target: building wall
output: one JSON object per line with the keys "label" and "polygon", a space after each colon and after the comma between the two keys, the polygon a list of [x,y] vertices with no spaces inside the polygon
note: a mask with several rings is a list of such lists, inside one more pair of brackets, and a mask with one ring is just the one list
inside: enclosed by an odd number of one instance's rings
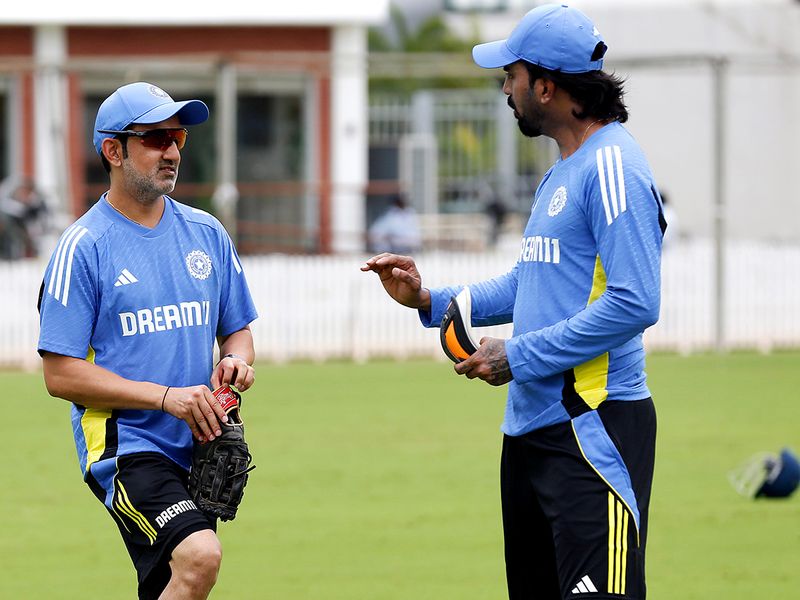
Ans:
{"label": "building wall", "polygon": [[16,57],[30,57],[33,51],[33,43],[32,28],[27,26],[0,26],[0,58],[5,59]]}
{"label": "building wall", "polygon": [[[626,98],[630,111],[629,129],[644,147],[660,185],[668,194],[686,234],[705,237],[713,235],[716,193],[715,160],[723,159],[723,215],[729,237],[796,241],[800,235],[800,212],[796,208],[797,141],[800,137],[800,69],[800,3],[742,1],[723,4],[688,0],[681,2],[639,2],[574,0],[570,4],[585,11],[592,18],[609,46],[604,68],[626,78]],[[506,38],[526,10],[519,7],[502,15],[484,15],[478,22],[478,37],[485,41]],[[728,60],[722,92],[724,116],[723,145],[718,156],[713,123],[718,113],[714,98],[714,77],[710,59]],[[451,22],[461,33],[468,34],[476,21],[456,15]]]}
{"label": "building wall", "polygon": [[[315,114],[302,125],[317,125],[303,132],[311,154],[313,181],[306,182],[315,198],[314,217],[317,240],[311,247],[327,253],[337,246],[333,220],[336,211],[332,205],[339,200],[331,163],[336,140],[329,131],[335,122],[341,128],[341,121],[333,118],[332,78],[336,76],[331,55],[336,28],[325,26],[272,27],[268,26],[138,26],[0,27],[0,84],[10,82],[3,91],[13,99],[19,118],[11,118],[14,140],[8,145],[15,153],[12,169],[42,178],[42,186],[57,208],[74,216],[83,213],[87,196],[96,197],[94,189],[87,187],[85,166],[87,161],[85,140],[90,138],[83,103],[88,81],[99,93],[98,81],[106,81],[109,88],[140,78],[142,73],[162,68],[166,82],[174,72],[178,79],[202,78],[213,93],[219,65],[223,63],[248,71],[250,78],[288,77],[304,82],[306,98],[304,104],[312,106]],[[40,90],[58,90],[57,97],[49,101],[50,105],[63,107],[64,116],[55,123],[38,124],[38,145],[25,124],[37,123],[49,112],[35,96],[36,80]],[[61,37],[64,41],[64,57],[42,65],[36,51],[43,40],[54,46]],[[48,159],[43,154],[51,143],[45,131],[55,126],[61,130]],[[366,102],[364,98],[355,98],[348,104],[339,97],[337,105],[351,115],[356,101]],[[68,157],[64,174],[43,168],[45,164],[63,163],[65,153]],[[353,178],[340,168],[335,175],[357,183],[361,173],[356,163]],[[345,215],[353,213],[352,193],[346,198]],[[364,27],[348,26],[348,31],[362,31]],[[356,228],[364,225],[357,219]],[[356,187],[355,196],[363,192]]]}
{"label": "building wall", "polygon": [[[331,120],[330,75],[326,58],[332,49],[332,32],[330,27],[255,27],[160,26],[156,27],[69,27],[68,32],[69,57],[75,59],[101,57],[119,61],[178,60],[206,61],[210,74],[223,62],[234,67],[253,67],[266,69],[264,76],[268,77],[270,73],[300,73],[314,82],[317,111],[316,121],[323,124]],[[318,237],[316,248],[324,252],[330,251],[332,244],[331,220],[332,188],[330,180],[331,139],[325,128],[306,132],[315,154],[316,174]],[[259,244],[247,243],[248,248],[258,251]]]}
{"label": "building wall", "polygon": [[125,57],[182,54],[239,53],[248,52],[328,52],[331,45],[331,30],[327,27],[195,27],[164,26],[160,27],[68,27],[68,47],[70,57],[98,56]]}
{"label": "building wall", "polygon": [[[625,10],[595,7],[592,14],[609,43],[608,66],[628,76],[628,99],[631,109],[630,129],[644,145],[658,178],[680,216],[681,229],[690,234],[707,236],[712,233],[714,214],[716,142],[713,125],[718,112],[714,102],[713,75],[707,57],[727,59],[721,90],[724,132],[721,151],[725,229],[730,237],[749,239],[797,240],[800,236],[800,224],[794,171],[798,160],[797,140],[800,135],[800,116],[795,108],[800,100],[800,5],[794,3],[765,5],[745,2],[728,6],[634,6]],[[660,56],[682,57],[670,64],[645,63]]]}

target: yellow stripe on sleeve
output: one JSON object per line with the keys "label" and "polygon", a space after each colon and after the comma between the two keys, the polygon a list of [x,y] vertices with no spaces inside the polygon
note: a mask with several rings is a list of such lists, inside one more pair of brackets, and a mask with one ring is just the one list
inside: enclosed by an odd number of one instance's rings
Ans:
{"label": "yellow stripe on sleeve", "polygon": [[[575,380],[575,390],[592,410],[596,409],[608,396],[607,388],[609,359],[608,352],[574,368]],[[587,307],[598,299],[605,291],[607,286],[607,279],[599,254],[596,258],[592,287],[587,303]]]}
{"label": "yellow stripe on sleeve", "polygon": [[596,258],[595,268],[593,275],[593,284],[587,304],[587,306],[595,301],[605,292],[607,285],[607,279],[599,254]]}
{"label": "yellow stripe on sleeve", "polygon": [[593,359],[574,368],[575,380],[575,390],[589,407],[594,411],[608,397],[608,393],[607,389],[609,356],[607,352]]}

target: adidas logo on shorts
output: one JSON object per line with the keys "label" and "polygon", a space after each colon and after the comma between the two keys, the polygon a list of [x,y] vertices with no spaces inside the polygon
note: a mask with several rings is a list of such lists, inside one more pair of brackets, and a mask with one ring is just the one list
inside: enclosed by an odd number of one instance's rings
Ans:
{"label": "adidas logo on shorts", "polygon": [[578,583],[572,590],[572,594],[595,593],[599,592],[587,574]]}

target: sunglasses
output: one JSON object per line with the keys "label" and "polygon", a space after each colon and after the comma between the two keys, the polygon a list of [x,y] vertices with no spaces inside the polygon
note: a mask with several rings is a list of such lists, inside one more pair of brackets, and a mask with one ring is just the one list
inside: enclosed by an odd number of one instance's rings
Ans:
{"label": "sunglasses", "polygon": [[143,131],[123,130],[98,130],[99,133],[116,135],[117,137],[124,136],[129,136],[138,137],[142,142],[143,146],[150,148],[157,148],[163,152],[168,150],[174,142],[179,150],[184,147],[188,134],[188,130],[184,128],[165,128],[163,129],[155,129]]}

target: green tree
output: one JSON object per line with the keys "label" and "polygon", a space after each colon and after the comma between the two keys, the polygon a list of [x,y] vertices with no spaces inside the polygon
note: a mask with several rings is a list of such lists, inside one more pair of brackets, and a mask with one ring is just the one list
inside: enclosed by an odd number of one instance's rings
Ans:
{"label": "green tree", "polygon": [[449,28],[441,14],[428,17],[412,32],[405,14],[393,3],[390,8],[390,34],[378,28],[370,28],[368,36],[368,44],[370,55],[371,73],[369,85],[371,93],[401,93],[410,94],[419,89],[486,87],[493,85],[493,81],[475,67],[473,76],[471,66],[471,49],[478,42],[477,30],[467,39],[460,37]]}

